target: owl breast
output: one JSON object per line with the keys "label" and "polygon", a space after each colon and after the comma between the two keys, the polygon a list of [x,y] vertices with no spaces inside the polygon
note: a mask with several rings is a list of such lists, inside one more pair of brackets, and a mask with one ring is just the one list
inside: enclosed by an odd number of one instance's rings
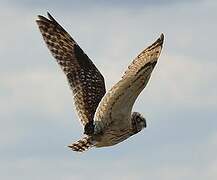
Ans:
{"label": "owl breast", "polygon": [[[132,130],[132,126],[127,123],[122,123],[124,122],[128,122],[128,120],[126,120],[122,119],[121,121],[117,119],[116,119],[112,121],[112,122],[109,126],[109,127],[105,129],[105,131],[98,135],[97,134],[96,140],[97,142],[95,146],[98,147],[102,147],[111,146],[119,143],[123,141],[133,135]],[[123,119],[123,116],[119,116],[122,117]],[[124,117],[127,118],[129,117]]]}

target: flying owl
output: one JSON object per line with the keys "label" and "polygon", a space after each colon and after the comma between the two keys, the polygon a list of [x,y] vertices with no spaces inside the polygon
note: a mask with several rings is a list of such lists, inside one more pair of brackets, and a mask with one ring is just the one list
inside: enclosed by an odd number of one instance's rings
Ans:
{"label": "flying owl", "polygon": [[162,49],[164,38],[163,34],[151,45],[141,52],[132,62],[124,73],[120,81],[115,84],[110,90],[106,92],[104,77],[90,59],[83,51],[77,43],[63,28],[48,12],[48,18],[39,15],[36,21],[45,42],[48,48],[65,74],[72,92],[75,106],[84,129],[84,137],[68,146],[70,148],[74,151],[82,152],[92,147],[103,147],[112,146],[121,142],[133,135],[139,132],[146,127],[146,120],[139,112],[132,112],[132,108],[138,96],[147,84],[159,57]]}

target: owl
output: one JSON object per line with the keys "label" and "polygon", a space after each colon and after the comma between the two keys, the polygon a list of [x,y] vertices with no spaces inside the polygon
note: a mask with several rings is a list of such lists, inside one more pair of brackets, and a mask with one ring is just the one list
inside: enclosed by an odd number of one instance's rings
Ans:
{"label": "owl", "polygon": [[68,147],[77,152],[83,152],[92,147],[106,147],[115,145],[138,133],[144,128],[146,128],[146,120],[139,112],[132,112],[133,106],[137,98],[148,82],[159,57],[163,46],[164,36],[163,34],[151,45],[142,51],[132,62],[124,73],[119,82],[116,83],[110,90],[106,92],[104,77],[90,59],[84,52],[77,43],[48,12],[48,18],[40,15],[36,21],[43,38],[49,50],[65,74],[69,84],[80,121],[83,126],[84,134],[82,138],[76,142],[72,143]]}

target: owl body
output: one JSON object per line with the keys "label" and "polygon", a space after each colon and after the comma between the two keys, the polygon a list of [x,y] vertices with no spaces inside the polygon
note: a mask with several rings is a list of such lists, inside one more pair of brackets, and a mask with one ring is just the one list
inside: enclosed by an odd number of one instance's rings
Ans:
{"label": "owl body", "polygon": [[82,152],[92,147],[101,147],[112,146],[121,142],[133,135],[139,132],[146,127],[146,119],[138,112],[132,112],[133,105],[140,94],[147,84],[159,57],[163,46],[164,36],[163,34],[151,45],[142,51],[132,62],[127,69],[119,82],[118,82],[106,93],[104,78],[100,71],[96,67],[87,55],[83,51],[77,43],[55,19],[48,13],[48,18],[39,15],[36,21],[43,38],[49,50],[65,74],[72,92],[75,106],[81,123],[84,128],[84,137],[68,146],[75,151]]}
{"label": "owl body", "polygon": [[[114,118],[118,118],[116,119],[105,119],[102,121],[112,121],[103,132],[97,132],[97,134],[95,134],[87,136],[90,140],[91,144],[91,146],[99,147],[103,147],[112,146],[117,144],[125,140],[135,134],[139,132],[144,128],[146,127],[146,121],[144,117],[139,113],[138,112],[134,112],[128,117],[123,114]],[[78,141],[77,143],[71,145],[71,147],[75,149],[80,148],[81,145],[82,147],[82,143]],[[123,121],[127,121],[131,122],[131,123],[127,125]],[[80,149],[81,152],[84,149]],[[122,122],[120,121],[121,118]],[[127,118],[129,119],[124,119]]]}

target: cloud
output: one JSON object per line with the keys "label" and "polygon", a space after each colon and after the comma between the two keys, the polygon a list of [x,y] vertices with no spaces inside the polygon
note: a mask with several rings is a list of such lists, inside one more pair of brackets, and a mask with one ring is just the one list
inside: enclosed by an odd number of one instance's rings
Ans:
{"label": "cloud", "polygon": [[[92,176],[107,179],[164,179],[168,180],[191,179],[217,179],[215,169],[217,162],[214,155],[216,151],[216,128],[217,87],[215,82],[217,64],[215,60],[215,44],[216,20],[215,10],[217,5],[216,1],[201,1],[193,4],[174,0],[171,8],[171,1],[163,1],[163,5],[154,0],[150,6],[138,1],[139,8],[130,2],[125,3],[126,8],[119,4],[115,5],[102,3],[91,7],[86,3],[75,6],[54,1],[48,3],[39,1],[35,3],[8,1],[1,6],[0,17],[2,24],[0,31],[2,35],[0,45],[1,50],[0,83],[1,87],[0,92],[0,137],[1,175],[3,179],[21,178],[25,180],[33,177],[37,179],[85,179]],[[147,87],[136,103],[135,110],[141,112],[147,117],[148,127],[145,131],[116,146],[110,148],[94,149],[82,155],[70,152],[65,146],[79,138],[82,131],[72,104],[71,93],[63,73],[54,61],[44,44],[34,21],[37,14],[44,14],[47,9],[51,10],[52,14],[72,35],[103,73],[106,79],[107,89],[117,82],[128,65],[136,55],[159,36],[161,32],[165,32],[165,44],[158,64]]]}
{"label": "cloud", "polygon": [[[165,104],[169,101],[171,105],[181,106],[205,109],[209,109],[217,106],[217,95],[215,91],[217,88],[217,86],[213,84],[214,79],[217,75],[216,68],[217,70],[217,63],[211,62],[202,63],[188,57],[180,56],[168,56],[166,55],[161,57],[160,61],[156,70],[153,74],[152,80],[149,84],[144,94],[148,99],[148,103],[160,103],[161,105]],[[206,71],[207,69],[209,72],[208,74]]]}
{"label": "cloud", "polygon": [[[1,176],[3,178],[17,178],[22,177],[24,180],[34,176],[37,179],[41,178],[58,179],[64,179],[68,180],[74,178],[83,180],[87,177],[91,177],[94,175],[96,179],[100,179],[103,176],[105,180],[113,179],[116,180],[123,178],[129,180],[134,178],[143,180],[145,178],[151,179],[174,180],[180,180],[184,178],[189,179],[195,179],[202,180],[206,178],[213,180],[217,177],[215,172],[216,158],[212,158],[216,150],[216,134],[214,134],[207,139],[206,139],[196,146],[194,144],[184,148],[180,149],[183,145],[178,145],[162,146],[161,149],[153,152],[152,153],[143,149],[144,154],[140,153],[138,157],[135,153],[137,150],[129,152],[119,150],[120,154],[117,156],[111,153],[107,155],[111,159],[105,159],[105,152],[101,153],[96,151],[85,155],[69,154],[59,157],[55,157],[31,158],[33,157],[16,159],[15,161],[10,161],[5,164],[1,164],[0,167],[3,170]],[[8,169],[10,169],[13,173],[8,174]],[[180,156],[180,154],[184,154],[185,156]],[[140,161],[142,157],[144,161]],[[143,148],[142,146],[137,148]],[[89,155],[95,155],[92,157]]]}

